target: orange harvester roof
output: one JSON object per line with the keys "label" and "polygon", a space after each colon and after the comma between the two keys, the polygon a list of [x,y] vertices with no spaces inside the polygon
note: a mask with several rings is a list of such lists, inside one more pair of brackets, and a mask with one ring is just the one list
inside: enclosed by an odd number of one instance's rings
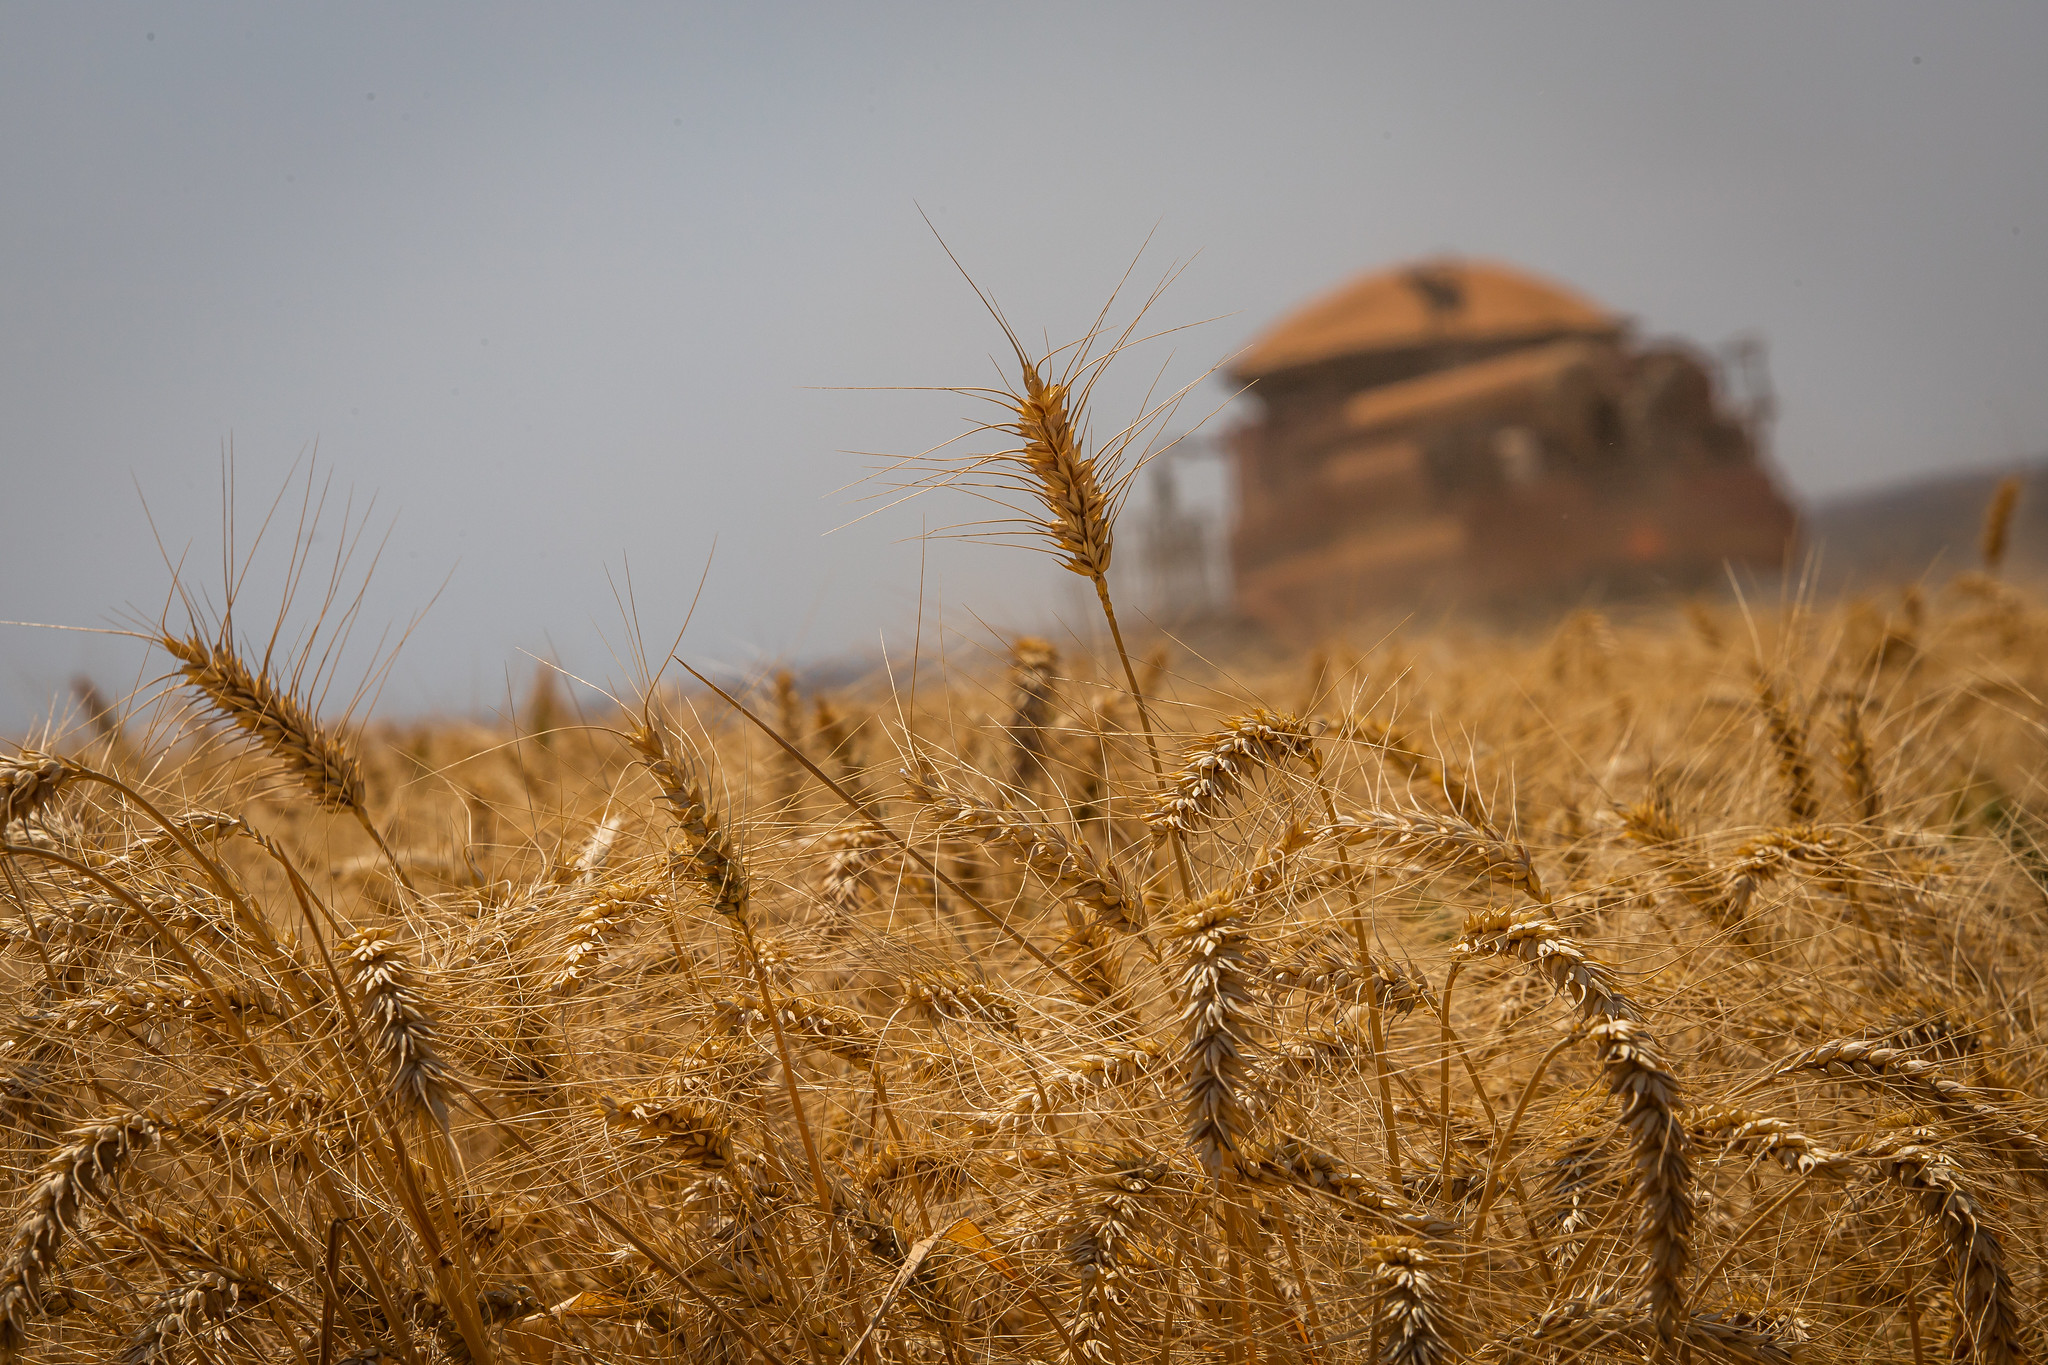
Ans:
{"label": "orange harvester roof", "polygon": [[1252,380],[1295,367],[1351,355],[1452,342],[1480,342],[1571,333],[1611,334],[1622,326],[1622,319],[1560,285],[1493,263],[1450,260],[1429,262],[1364,274],[1291,314],[1254,341],[1232,366],[1239,380]]}

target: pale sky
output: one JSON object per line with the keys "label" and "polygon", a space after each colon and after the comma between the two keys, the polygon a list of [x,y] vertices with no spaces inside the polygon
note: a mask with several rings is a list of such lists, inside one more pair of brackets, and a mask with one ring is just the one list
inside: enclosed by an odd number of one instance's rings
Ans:
{"label": "pale sky", "polygon": [[[1777,460],[1804,497],[2048,451],[2048,6],[1846,4],[831,6],[0,4],[0,614],[80,626],[160,612],[170,578],[149,523],[202,587],[218,583],[221,457],[232,439],[245,526],[307,451],[391,533],[363,615],[370,634],[439,600],[394,667],[383,710],[488,709],[525,690],[530,651],[616,678],[614,583],[629,562],[647,636],[671,636],[710,560],[688,650],[725,665],[864,649],[908,634],[919,591],[918,529],[961,516],[960,504],[915,503],[841,531],[863,450],[909,452],[956,432],[975,409],[944,394],[873,393],[873,386],[984,384],[1000,339],[920,218],[918,206],[1029,337],[1071,338],[1150,235],[1140,280],[1189,262],[1153,317],[1195,328],[1126,377],[1193,380],[1288,308],[1364,268],[1437,252],[1501,258],[1559,278],[1660,333],[1715,345],[1742,331],[1766,337],[1782,405]],[[1005,548],[947,546],[926,561],[927,596],[955,625],[1031,623],[1061,603],[1051,562]],[[150,672],[132,641],[0,627],[0,730],[18,733],[79,668],[122,691]],[[1115,388],[1097,424],[1121,420],[1139,390]],[[1227,396],[1212,382],[1186,411],[1207,412]]]}

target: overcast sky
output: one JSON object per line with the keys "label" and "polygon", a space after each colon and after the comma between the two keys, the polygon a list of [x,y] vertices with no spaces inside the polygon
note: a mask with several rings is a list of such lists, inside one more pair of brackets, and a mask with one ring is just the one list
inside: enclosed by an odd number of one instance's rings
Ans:
{"label": "overcast sky", "polygon": [[[918,594],[918,528],[960,516],[959,505],[912,504],[842,531],[862,450],[911,451],[959,430],[975,409],[944,394],[874,393],[872,386],[986,383],[999,338],[919,217],[918,205],[1027,335],[1067,339],[1085,325],[1149,233],[1141,280],[1190,262],[1153,316],[1174,324],[1215,317],[1139,368],[1191,380],[1291,306],[1365,267],[1446,251],[1507,259],[1567,281],[1654,331],[1716,344],[1747,330],[1767,337],[1782,404],[1777,460],[1805,497],[2048,450],[2048,5],[1653,5],[524,6],[490,5],[0,5],[0,617],[83,625],[160,612],[170,577],[156,538],[206,586],[219,582],[221,457],[232,438],[245,526],[308,451],[391,535],[364,611],[369,627],[404,621],[448,585],[395,666],[385,710],[492,707],[526,686],[528,650],[604,673],[620,633],[611,584],[629,562],[647,635],[672,634],[710,559],[690,648],[727,663],[857,649],[909,627]],[[0,726],[15,732],[81,667],[123,690],[147,672],[130,642],[0,627]],[[1006,548],[950,547],[931,556],[926,579],[954,622],[1013,624],[1058,606],[1051,563]]]}

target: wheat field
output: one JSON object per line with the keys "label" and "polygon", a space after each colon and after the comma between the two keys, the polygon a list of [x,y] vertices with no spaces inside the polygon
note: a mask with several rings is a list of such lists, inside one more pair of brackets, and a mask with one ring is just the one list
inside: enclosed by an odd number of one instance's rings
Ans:
{"label": "wheat field", "polygon": [[514,722],[408,724],[322,714],[318,644],[284,650],[197,606],[149,630],[160,678],[0,757],[8,1014],[1,1054],[10,1231],[0,1272],[0,1358],[31,1360],[351,1361],[1156,1362],[2019,1362],[2038,1357],[2048,1199],[2043,697],[2048,695],[2048,607],[1997,575],[2010,499],[1993,511],[1983,570],[1853,603],[1701,601],[1515,635],[1363,630],[1285,662],[1230,667],[1125,628],[1108,587],[1117,513],[1146,425],[1085,448],[1087,386],[1115,347],[1018,362],[989,456],[933,455],[910,483],[974,483],[1012,501],[1027,537],[1096,590],[1099,641],[1007,640],[1008,660],[938,663],[826,695],[780,673],[714,687],[656,651],[615,696],[546,680]]}

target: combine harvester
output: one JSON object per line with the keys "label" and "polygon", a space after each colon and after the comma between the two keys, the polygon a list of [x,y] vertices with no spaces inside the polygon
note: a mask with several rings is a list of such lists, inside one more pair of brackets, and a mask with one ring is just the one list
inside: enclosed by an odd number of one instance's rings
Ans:
{"label": "combine harvester", "polygon": [[1787,560],[1798,522],[1761,456],[1771,406],[1757,347],[1739,349],[1733,359],[1749,400],[1731,403],[1717,362],[1687,345],[1638,343],[1626,321],[1561,287],[1501,265],[1445,260],[1369,274],[1306,306],[1253,342],[1231,369],[1259,412],[1232,433],[1240,514],[1232,543],[1238,609],[1247,617],[1286,633],[1312,632],[1351,617],[1433,603],[1500,609],[1699,586],[1721,579],[1724,562],[1776,571]]}

